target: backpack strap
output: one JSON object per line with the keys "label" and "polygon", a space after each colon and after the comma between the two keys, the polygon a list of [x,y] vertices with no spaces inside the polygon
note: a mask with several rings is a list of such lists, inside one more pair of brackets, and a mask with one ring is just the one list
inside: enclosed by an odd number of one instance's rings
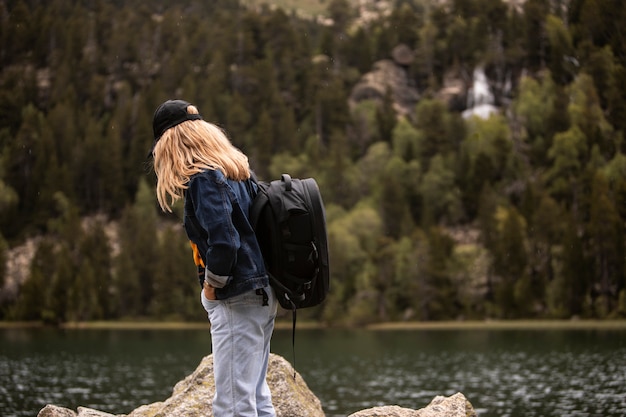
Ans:
{"label": "backpack strap", "polygon": [[291,176],[288,174],[282,174],[281,176],[281,180],[285,185],[285,190],[287,191],[291,191],[292,189]]}
{"label": "backpack strap", "polygon": [[[250,178],[247,182],[248,191],[252,199],[252,204],[249,213],[249,219],[254,230],[256,231],[258,220],[265,205],[269,203],[269,196],[259,185],[257,178],[252,170]],[[293,378],[296,379],[295,332],[296,328],[297,314],[296,316],[297,309],[296,305],[292,299],[287,295],[292,293],[285,287],[287,300],[289,302],[292,312],[292,345],[293,365],[294,371]],[[281,174],[281,180],[284,184],[286,191],[292,191],[292,185],[291,176],[287,174]],[[268,270],[268,275],[272,284],[273,285],[277,285],[284,288],[284,287]],[[257,190],[255,194],[251,183],[257,184]]]}
{"label": "backpack strap", "polygon": [[[284,289],[285,293],[286,300],[289,304],[292,312],[292,357],[293,355],[294,381],[296,378],[296,366],[295,343],[295,335],[297,316],[297,309],[296,305],[290,297],[289,299],[289,294],[291,294],[291,291],[282,285],[279,280],[275,278],[272,274],[268,272],[268,275],[273,286],[277,286]],[[301,301],[305,298],[302,295],[302,299],[297,301]]]}
{"label": "backpack strap", "polygon": [[265,205],[269,200],[269,199],[266,193],[258,188],[256,196],[251,194],[252,198],[252,204],[249,210],[249,220],[254,230],[256,230],[259,218],[262,210]]}

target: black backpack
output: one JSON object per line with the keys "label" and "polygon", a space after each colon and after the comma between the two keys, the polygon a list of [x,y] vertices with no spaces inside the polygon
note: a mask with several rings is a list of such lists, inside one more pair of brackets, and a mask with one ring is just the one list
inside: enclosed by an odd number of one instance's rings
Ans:
{"label": "black backpack", "polygon": [[268,182],[257,181],[254,175],[252,179],[258,187],[250,211],[250,221],[255,231],[270,278],[270,282],[281,306],[294,312],[294,328],[296,309],[317,306],[325,299],[329,289],[329,262],[325,210],[318,185],[313,178],[301,179],[293,179],[287,174],[282,174],[281,179]]}

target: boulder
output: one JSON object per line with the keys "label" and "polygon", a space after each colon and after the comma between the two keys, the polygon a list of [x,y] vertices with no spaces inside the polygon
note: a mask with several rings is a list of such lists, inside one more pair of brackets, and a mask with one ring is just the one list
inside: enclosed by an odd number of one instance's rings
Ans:
{"label": "boulder", "polygon": [[348,102],[352,106],[364,100],[372,100],[380,102],[383,100],[388,90],[390,90],[394,108],[398,114],[404,115],[411,114],[420,97],[418,90],[413,86],[408,77],[406,69],[393,60],[389,59],[375,62],[371,71],[363,75],[357,84],[353,88]]}
{"label": "boulder", "polygon": [[54,405],[48,404],[38,413],[37,417],[78,417],[76,416],[85,417],[117,417],[115,415],[84,407],[78,407],[78,412],[65,408]]}
{"label": "boulder", "polygon": [[427,407],[417,410],[410,409],[397,406],[385,406],[372,408],[356,412],[347,417],[476,417],[477,415],[472,405],[465,397],[462,393],[457,393],[449,397],[436,396]]}
{"label": "boulder", "polygon": [[[213,376],[213,356],[204,357],[194,372],[179,382],[174,386],[172,396],[164,401],[141,406],[134,410],[128,415],[115,415],[83,407],[78,407],[78,412],[49,404],[39,412],[38,417],[140,417],[173,416],[202,417],[212,415],[212,402],[215,386]],[[271,354],[269,362],[267,379],[272,393],[273,402],[278,417],[291,417],[296,416],[325,417],[320,400],[316,397],[299,374],[294,369],[291,364],[279,355]]]}
{"label": "boulder", "polygon": [[[37,417],[162,417],[175,416],[196,417],[212,415],[212,401],[214,390],[213,367],[212,354],[203,359],[194,372],[174,386],[172,396],[164,401],[141,406],[127,415],[116,415],[84,407],[78,407],[77,412],[69,409],[49,404],[39,412]],[[267,378],[273,397],[273,401],[278,417],[325,417],[320,400],[316,397],[299,374],[294,369],[291,364],[279,355],[271,354]],[[450,397],[436,397],[425,409],[415,410],[392,406],[378,407],[360,411],[348,417],[476,417],[474,409],[460,392]]]}
{"label": "boulder", "polygon": [[444,75],[442,88],[435,93],[435,98],[445,103],[448,109],[452,111],[464,111],[467,107],[467,99],[468,83],[461,75],[456,72],[449,71]]}

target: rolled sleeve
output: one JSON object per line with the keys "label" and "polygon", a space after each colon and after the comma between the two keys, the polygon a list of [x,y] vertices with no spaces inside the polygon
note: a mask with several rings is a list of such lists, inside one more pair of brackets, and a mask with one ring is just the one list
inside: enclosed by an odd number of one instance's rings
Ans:
{"label": "rolled sleeve", "polygon": [[211,285],[217,288],[222,288],[230,281],[233,269],[237,261],[237,254],[240,247],[240,239],[239,234],[232,221],[232,194],[227,183],[223,177],[212,178],[203,176],[197,176],[191,179],[187,192],[192,199],[196,218],[200,225],[207,233],[207,250],[205,255],[206,267],[205,277]]}
{"label": "rolled sleeve", "polygon": [[213,273],[207,269],[205,269],[205,281],[210,285],[215,288],[222,288],[228,284],[232,280],[232,276],[220,276]]}

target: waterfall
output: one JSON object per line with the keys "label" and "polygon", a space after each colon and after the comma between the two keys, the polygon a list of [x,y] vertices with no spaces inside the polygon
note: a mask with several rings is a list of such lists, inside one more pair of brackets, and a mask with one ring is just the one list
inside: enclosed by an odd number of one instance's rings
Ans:
{"label": "waterfall", "polygon": [[473,73],[473,86],[468,90],[467,103],[467,109],[462,113],[462,117],[466,119],[475,116],[485,119],[489,118],[493,113],[497,113],[498,109],[494,104],[495,102],[494,97],[490,89],[486,75],[483,67],[476,67]]}

